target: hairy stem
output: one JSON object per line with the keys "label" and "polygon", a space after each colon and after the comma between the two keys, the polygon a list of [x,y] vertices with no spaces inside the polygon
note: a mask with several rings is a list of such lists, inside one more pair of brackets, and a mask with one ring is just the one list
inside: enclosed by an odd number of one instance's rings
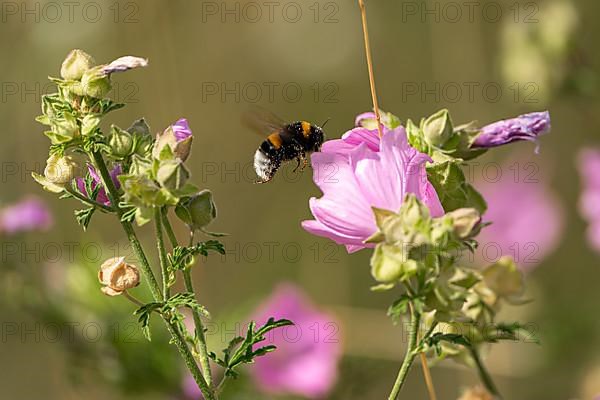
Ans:
{"label": "hairy stem", "polygon": [[[212,372],[210,366],[210,361],[208,355],[208,350],[206,342],[205,331],[199,312],[195,310],[192,310],[193,319],[195,325],[195,329],[198,341],[198,352],[201,368],[205,379],[209,386],[212,386]],[[167,215],[167,209],[164,207],[162,214],[163,224],[173,248],[178,246],[178,242]],[[186,290],[187,291],[195,294],[191,272],[190,268],[185,268],[183,271],[184,282]],[[190,245],[193,245],[193,230],[190,235]]]}
{"label": "hairy stem", "polygon": [[[107,188],[107,193],[112,206],[115,210],[128,239],[141,265],[142,272],[155,301],[161,301],[163,297],[158,283],[142,247],[132,226],[130,223],[121,219],[123,213],[118,204],[119,196],[118,192],[112,180],[109,172],[102,155],[98,152],[92,152],[91,157],[101,177],[103,185]],[[183,358],[185,363],[206,400],[216,400],[213,390],[208,386],[201,373],[188,346],[178,330],[177,326],[163,317],[165,323],[174,343],[178,349]]]}
{"label": "hairy stem", "polygon": [[369,77],[370,87],[372,99],[374,110],[376,117],[378,133],[380,138],[383,136],[380,120],[380,114],[377,96],[376,93],[375,81],[373,69],[373,65],[371,53],[369,36],[368,31],[366,13],[366,8],[364,0],[358,0],[359,5],[361,13],[365,50],[367,62]]}
{"label": "hairy stem", "polygon": [[416,356],[417,339],[420,321],[420,315],[411,304],[410,311],[409,340],[404,360],[402,364],[392,390],[387,400],[396,400],[405,381],[411,366]]}
{"label": "hairy stem", "polygon": [[469,346],[468,348],[473,359],[475,363],[480,376],[482,382],[486,388],[489,393],[493,395],[497,400],[502,398],[491,376],[484,365],[481,359],[477,350],[474,346]]}
{"label": "hairy stem", "polygon": [[154,207],[155,232],[156,238],[160,264],[162,276],[162,281],[163,301],[167,301],[170,296],[169,289],[169,279],[168,264],[167,255],[164,243],[162,224],[162,213],[160,207]]}

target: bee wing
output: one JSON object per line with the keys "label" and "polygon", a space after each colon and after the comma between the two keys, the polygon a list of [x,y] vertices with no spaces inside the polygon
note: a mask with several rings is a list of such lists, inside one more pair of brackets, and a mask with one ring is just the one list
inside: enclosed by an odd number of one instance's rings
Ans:
{"label": "bee wing", "polygon": [[253,106],[242,115],[242,124],[256,133],[262,136],[272,132],[281,130],[281,128],[285,126],[285,122],[280,118],[271,112],[259,106]]}

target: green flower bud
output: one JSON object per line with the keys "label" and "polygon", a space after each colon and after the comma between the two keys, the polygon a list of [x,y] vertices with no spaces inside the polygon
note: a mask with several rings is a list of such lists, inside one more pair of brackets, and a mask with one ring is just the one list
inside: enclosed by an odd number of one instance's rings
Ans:
{"label": "green flower bud", "polygon": [[177,205],[175,209],[175,213],[182,221],[195,230],[201,230],[213,221],[217,215],[216,207],[213,201],[212,191],[208,190],[204,190],[191,197],[182,198]]}
{"label": "green flower bud", "polygon": [[416,261],[407,259],[406,252],[399,246],[384,244],[378,244],[371,258],[371,273],[375,280],[384,283],[392,283],[400,280],[404,280],[409,278],[417,272],[418,265]]}
{"label": "green flower bud", "polygon": [[93,134],[96,130],[100,123],[101,119],[99,114],[87,114],[82,121],[81,132],[83,136],[88,136]]}
{"label": "green flower bud", "polygon": [[182,189],[190,175],[182,161],[177,159],[163,161],[159,166],[156,175],[156,179],[162,187],[170,191]]}
{"label": "green flower bud", "polygon": [[81,78],[81,94],[84,95],[96,98],[104,98],[112,88],[112,85],[110,79],[110,75],[103,70],[103,66],[97,66],[86,71]]}
{"label": "green flower bud", "polygon": [[134,140],[132,136],[129,132],[125,131],[114,125],[111,128],[111,134],[109,142],[113,155],[119,158],[124,158],[131,154],[133,149]]}
{"label": "green flower bud", "polygon": [[193,136],[186,119],[180,119],[174,124],[170,126],[160,134],[158,134],[152,151],[152,155],[155,159],[160,160],[176,157],[184,161],[187,159],[190,153]]}
{"label": "green flower bud", "polygon": [[448,110],[444,109],[432,115],[424,121],[423,130],[424,137],[429,144],[436,147],[442,147],[454,134],[452,122]]}
{"label": "green flower bud", "polygon": [[429,209],[423,203],[418,200],[414,194],[407,194],[401,207],[399,214],[405,226],[410,227],[414,227],[424,221],[429,219],[430,217]]}
{"label": "green flower bud", "polygon": [[90,55],[79,49],[75,49],[70,52],[65,59],[62,64],[61,69],[61,77],[66,80],[80,80],[86,71],[93,67],[94,63],[93,59]]}
{"label": "green flower bud", "polygon": [[461,208],[445,214],[453,219],[452,221],[454,232],[460,239],[464,239],[472,237],[480,231],[481,220],[481,216],[477,210],[473,208]]}
{"label": "green flower bud", "polygon": [[77,171],[77,165],[70,156],[65,156],[61,157],[57,155],[53,155],[48,158],[44,172],[44,176],[50,183],[58,185],[64,185],[69,183],[75,178]]}
{"label": "green flower bud", "polygon": [[483,281],[488,288],[494,292],[497,296],[505,298],[511,301],[516,299],[522,296],[525,289],[523,275],[518,269],[512,258],[508,256],[503,256],[495,263],[487,267],[482,273]]}
{"label": "green flower bud", "polygon": [[75,117],[68,113],[64,113],[62,117],[56,117],[49,120],[51,127],[51,131],[45,133],[51,140],[52,144],[62,144],[67,143],[80,136],[80,128]]}

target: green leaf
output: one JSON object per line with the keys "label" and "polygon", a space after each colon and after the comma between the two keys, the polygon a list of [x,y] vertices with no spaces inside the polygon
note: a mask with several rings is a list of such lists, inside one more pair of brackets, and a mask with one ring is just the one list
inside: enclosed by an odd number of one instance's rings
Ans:
{"label": "green leaf", "polygon": [[89,208],[80,210],[76,210],[74,213],[78,224],[82,226],[84,231],[86,231],[89,224],[94,213],[96,209],[95,207],[91,207]]}
{"label": "green leaf", "polygon": [[453,211],[460,208],[474,208],[481,214],[486,213],[487,205],[481,194],[478,193],[473,186],[468,183],[462,170],[460,164],[461,160],[447,160],[447,161],[431,164],[427,166],[427,170],[428,178],[434,187],[446,212]]}
{"label": "green leaf", "polygon": [[160,310],[165,304],[157,302],[152,302],[142,306],[134,312],[134,316],[135,315],[139,316],[138,320],[142,327],[142,331],[147,340],[151,342],[151,335],[149,326],[151,314],[156,311],[160,311]]}
{"label": "green leaf", "polygon": [[263,356],[275,350],[277,346],[271,345],[267,345],[254,349],[255,345],[265,340],[265,335],[274,329],[286,326],[293,325],[293,322],[286,319],[275,320],[272,316],[263,326],[257,329],[254,321],[250,322],[245,336],[239,336],[231,340],[227,347],[223,351],[223,358],[219,358],[216,354],[210,352],[209,356],[218,364],[224,367],[226,376],[237,378],[238,374],[234,369],[242,364],[253,363],[255,358]]}

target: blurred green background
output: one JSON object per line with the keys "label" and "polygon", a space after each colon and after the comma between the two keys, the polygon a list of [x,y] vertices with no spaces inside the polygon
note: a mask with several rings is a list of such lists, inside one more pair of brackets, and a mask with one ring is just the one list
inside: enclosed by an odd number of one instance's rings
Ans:
{"label": "blurred green background", "polygon": [[[111,122],[126,128],[134,119],[145,116],[155,133],[182,117],[187,117],[195,135],[192,157],[188,161],[195,183],[214,191],[220,217],[210,228],[231,234],[224,241],[230,253],[224,258],[213,257],[194,271],[200,299],[218,320],[242,314],[270,293],[277,281],[295,281],[322,307],[336,314],[343,325],[339,334],[344,344],[340,381],[328,399],[382,399],[387,394],[403,352],[402,332],[384,315],[392,295],[372,293],[367,251],[350,256],[341,248],[301,230],[300,221],[310,218],[308,198],[319,195],[308,168],[301,176],[286,167],[270,185],[253,185],[252,157],[261,140],[240,123],[241,116],[255,103],[288,120],[304,119],[318,123],[330,118],[325,131],[334,139],[353,126],[354,115],[372,108],[358,8],[354,1],[275,2],[272,16],[265,2],[214,2],[179,0],[46,2],[42,1],[1,2],[0,106],[2,187],[0,201],[5,205],[33,193],[47,201],[56,218],[52,231],[7,239],[30,252],[9,257],[3,244],[3,293],[0,314],[4,332],[0,346],[0,385],[3,399],[138,398],[135,389],[126,394],[88,372],[71,381],[73,362],[59,342],[6,335],[6,323],[34,325],[41,317],[20,299],[38,295],[13,283],[15,271],[41,277],[74,263],[93,271],[103,258],[128,252],[122,233],[108,216],[97,215],[89,232],[83,233],[73,217],[73,204],[46,194],[29,178],[29,172],[43,169],[49,142],[33,118],[40,113],[40,95],[52,91],[45,77],[58,75],[61,61],[72,48],[81,48],[103,63],[127,54],[148,57],[150,67],[115,76],[114,99],[128,103],[126,109],[110,114]],[[441,108],[450,108],[455,122],[488,122],[530,111],[550,109],[553,131],[542,140],[541,154],[535,155],[531,144],[510,145],[484,157],[482,163],[503,160],[516,151],[544,165],[545,183],[558,193],[565,210],[565,228],[558,247],[528,276],[532,304],[504,312],[507,318],[535,324],[542,346],[522,343],[501,344],[490,354],[487,361],[506,399],[591,399],[600,389],[599,256],[587,247],[584,236],[586,223],[577,214],[576,203],[581,189],[574,160],[579,147],[598,144],[598,51],[600,5],[596,0],[480,2],[470,17],[465,2],[369,1],[368,15],[380,106],[404,119],[426,117]],[[478,381],[474,372],[447,361],[432,369],[440,400],[458,398],[461,389]],[[403,399],[422,399],[427,395],[418,365],[412,372]],[[150,226],[139,232],[150,249],[152,238]],[[536,42],[538,35],[555,33],[550,45]],[[164,393],[139,394],[139,398],[165,398]],[[459,18],[451,7],[457,6],[463,11]],[[125,312],[120,320],[136,321]],[[141,339],[130,346],[148,346]],[[124,303],[123,298],[101,300]],[[532,46],[522,37],[531,34]],[[68,243],[79,243],[71,253]],[[433,14],[420,14],[426,6]],[[49,279],[62,279],[60,271]],[[102,257],[94,254],[102,246]]]}

